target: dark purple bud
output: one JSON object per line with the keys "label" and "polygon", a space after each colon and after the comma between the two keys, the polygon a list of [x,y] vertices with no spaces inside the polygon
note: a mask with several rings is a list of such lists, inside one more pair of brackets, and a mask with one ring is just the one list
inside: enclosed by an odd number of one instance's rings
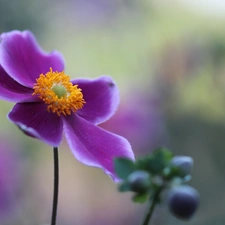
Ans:
{"label": "dark purple bud", "polygon": [[199,204],[199,195],[197,191],[193,188],[187,185],[182,185],[184,186],[180,186],[171,188],[168,194],[168,206],[172,214],[181,219],[186,220],[190,219],[192,217],[196,210]]}
{"label": "dark purple bud", "polygon": [[172,158],[171,163],[174,166],[178,167],[180,170],[183,176],[185,176],[189,174],[190,174],[190,172],[193,166],[193,159],[191,157],[187,156],[176,156]]}
{"label": "dark purple bud", "polygon": [[139,193],[141,193],[146,192],[149,188],[151,184],[150,180],[150,176],[148,172],[140,170],[134,172],[129,175],[127,180],[131,190],[132,191]]}

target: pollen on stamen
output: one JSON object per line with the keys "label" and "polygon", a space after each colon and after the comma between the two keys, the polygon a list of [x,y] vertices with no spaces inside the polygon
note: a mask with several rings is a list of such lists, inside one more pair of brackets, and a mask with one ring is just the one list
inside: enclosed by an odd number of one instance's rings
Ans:
{"label": "pollen on stamen", "polygon": [[47,104],[47,111],[55,113],[59,116],[62,115],[70,115],[72,110],[73,113],[82,108],[85,103],[83,96],[82,91],[77,85],[73,85],[70,80],[70,77],[65,74],[64,71],[60,72],[54,71],[54,73],[50,67],[50,71],[45,74],[40,74],[40,77],[36,81],[34,85],[34,90],[33,95],[37,95],[41,99]]}

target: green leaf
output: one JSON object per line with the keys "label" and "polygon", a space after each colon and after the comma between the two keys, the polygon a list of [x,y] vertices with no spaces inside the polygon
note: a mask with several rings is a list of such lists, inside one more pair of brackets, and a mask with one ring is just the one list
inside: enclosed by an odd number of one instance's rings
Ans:
{"label": "green leaf", "polygon": [[144,170],[148,171],[149,165],[149,161],[153,158],[152,153],[151,155],[147,155],[140,158],[136,160],[136,164],[137,170]]}
{"label": "green leaf", "polygon": [[171,160],[173,156],[172,152],[171,152],[165,148],[161,148],[157,149],[152,153],[136,160],[136,165],[137,169],[141,170],[145,170],[149,172],[153,175],[155,175],[161,173],[164,169],[165,167],[169,165]]}
{"label": "green leaf", "polygon": [[115,171],[119,178],[124,179],[126,179],[131,173],[135,171],[135,165],[133,161],[127,158],[116,158],[114,161],[114,163]]}
{"label": "green leaf", "polygon": [[163,161],[167,164],[169,164],[171,160],[173,157],[173,153],[167,149],[165,148],[159,148],[157,149],[153,152],[154,158],[163,159]]}
{"label": "green leaf", "polygon": [[148,163],[148,167],[147,169],[153,174],[157,174],[162,173],[165,168],[169,165],[171,160],[173,156],[172,152],[164,148],[160,148],[156,150],[153,153],[151,159],[150,157]]}
{"label": "green leaf", "polygon": [[143,203],[147,201],[148,197],[148,193],[138,193],[134,195],[133,194],[132,200],[133,202],[138,203]]}

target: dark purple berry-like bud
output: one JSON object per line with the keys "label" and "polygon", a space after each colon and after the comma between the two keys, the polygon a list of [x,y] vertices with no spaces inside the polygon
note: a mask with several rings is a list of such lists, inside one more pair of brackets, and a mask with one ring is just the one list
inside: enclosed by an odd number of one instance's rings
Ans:
{"label": "dark purple berry-like bud", "polygon": [[127,181],[131,189],[131,191],[137,192],[138,193],[142,193],[147,191],[151,184],[150,180],[150,176],[148,172],[140,170],[134,172],[129,175]]}
{"label": "dark purple berry-like bud", "polygon": [[171,163],[174,166],[178,167],[183,176],[185,176],[189,174],[190,174],[190,172],[193,166],[193,159],[191,157],[187,156],[176,156],[172,158]]}
{"label": "dark purple berry-like bud", "polygon": [[184,186],[172,187],[168,194],[168,206],[172,214],[181,219],[186,220],[190,219],[192,217],[196,210],[198,206],[199,202],[199,195],[197,191],[193,188],[187,185],[182,185]]}

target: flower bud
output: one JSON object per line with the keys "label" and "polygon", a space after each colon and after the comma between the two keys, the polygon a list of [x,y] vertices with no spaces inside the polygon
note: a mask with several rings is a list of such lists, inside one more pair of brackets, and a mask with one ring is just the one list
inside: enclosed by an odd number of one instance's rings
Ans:
{"label": "flower bud", "polygon": [[192,170],[193,163],[193,159],[191,157],[187,156],[176,156],[172,158],[171,163],[174,166],[178,167],[180,170],[182,176],[186,176],[186,175],[190,174],[191,168]]}
{"label": "flower bud", "polygon": [[197,191],[193,188],[187,185],[185,185],[183,186],[174,187],[169,191],[168,196],[168,206],[172,214],[177,217],[184,220],[187,220],[191,218],[195,212],[198,206],[199,202],[199,195]]}
{"label": "flower bud", "polygon": [[129,175],[127,180],[131,190],[132,191],[139,193],[142,193],[147,191],[151,184],[150,180],[150,176],[148,172],[140,170],[134,172]]}

